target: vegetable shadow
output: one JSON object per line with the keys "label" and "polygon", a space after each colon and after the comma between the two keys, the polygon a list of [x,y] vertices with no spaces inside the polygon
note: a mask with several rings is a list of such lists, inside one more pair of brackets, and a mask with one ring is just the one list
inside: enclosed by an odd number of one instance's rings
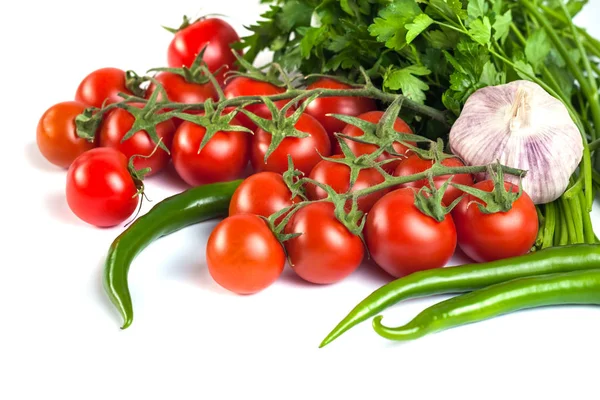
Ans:
{"label": "vegetable shadow", "polygon": [[66,196],[64,192],[60,191],[61,192],[53,192],[46,194],[44,198],[43,197],[44,206],[47,210],[49,215],[53,218],[62,223],[69,224],[75,226],[79,226],[80,221],[77,218],[70,210],[67,203]]}
{"label": "vegetable shadow", "polygon": [[37,170],[50,172],[55,171],[59,171],[62,169],[53,165],[44,159],[37,146],[36,142],[30,142],[24,146],[24,158],[29,165]]}
{"label": "vegetable shadow", "polygon": [[172,163],[169,163],[165,169],[161,172],[156,175],[149,178],[154,182],[158,183],[159,186],[166,188],[170,191],[178,193],[183,192],[191,187],[179,176]]}

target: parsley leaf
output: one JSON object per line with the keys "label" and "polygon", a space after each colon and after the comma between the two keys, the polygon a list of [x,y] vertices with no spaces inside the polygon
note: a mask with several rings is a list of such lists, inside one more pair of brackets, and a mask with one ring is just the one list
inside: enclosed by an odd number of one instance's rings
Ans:
{"label": "parsley leaf", "polygon": [[369,31],[372,36],[376,36],[379,42],[385,42],[386,47],[396,50],[401,50],[407,43],[406,39],[407,33],[405,25],[414,20],[415,17],[421,13],[421,11],[415,0],[395,0],[379,12],[379,16],[373,20],[373,24],[368,27]]}
{"label": "parsley leaf", "polygon": [[495,19],[493,26],[494,32],[494,39],[498,41],[499,40],[503,42],[507,38],[509,31],[510,25],[512,22],[512,14],[510,9],[506,13],[502,14],[498,14]]}
{"label": "parsley leaf", "polygon": [[487,6],[486,0],[469,0],[467,8],[469,18],[475,19],[484,16],[487,12],[488,4]]}
{"label": "parsley leaf", "polygon": [[426,98],[424,91],[429,90],[429,85],[421,80],[418,76],[424,76],[428,75],[432,72],[424,66],[414,65],[400,69],[391,67],[384,76],[384,87],[394,90],[401,90],[403,95],[419,103],[423,104]]}
{"label": "parsley leaf", "polygon": [[529,63],[537,70],[538,68],[543,62],[548,55],[551,48],[551,44],[548,38],[545,30],[540,28],[535,31],[527,40],[525,48],[525,55]]}
{"label": "parsley leaf", "polygon": [[411,23],[404,25],[407,30],[406,41],[409,44],[435,21],[428,15],[423,13],[417,16]]}
{"label": "parsley leaf", "polygon": [[490,44],[491,32],[492,27],[489,19],[486,15],[483,19],[477,19],[471,22],[469,29],[469,33],[473,40],[480,44],[485,46]]}

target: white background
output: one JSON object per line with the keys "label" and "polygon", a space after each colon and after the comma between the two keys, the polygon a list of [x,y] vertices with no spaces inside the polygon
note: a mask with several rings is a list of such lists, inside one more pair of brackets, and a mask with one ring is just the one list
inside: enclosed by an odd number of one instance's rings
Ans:
{"label": "white background", "polygon": [[[598,399],[597,361],[600,357],[600,307],[567,307],[524,312],[436,334],[414,342],[399,344],[386,341],[373,333],[368,322],[353,329],[325,349],[316,349],[321,339],[352,306],[388,279],[374,268],[364,267],[340,284],[322,287],[302,283],[288,269],[280,280],[259,295],[241,297],[229,293],[212,282],[204,263],[206,237],[215,223],[204,223],[170,236],[149,247],[132,265],[130,279],[136,319],[129,330],[119,331],[120,320],[103,293],[100,279],[104,256],[112,240],[123,228],[96,229],[81,222],[69,212],[64,197],[65,172],[46,163],[35,146],[36,123],[45,109],[57,102],[72,99],[79,81],[91,70],[107,66],[143,71],[166,63],[166,49],[172,36],[159,25],[178,26],[182,14],[224,13],[239,30],[256,20],[262,7],[249,0],[147,2],[149,1],[3,2],[0,6],[0,135],[2,139],[0,215],[1,238],[0,281],[0,399],[218,399],[373,398],[384,395],[403,399],[468,398]],[[444,297],[406,302],[385,312],[387,323],[394,324],[408,320],[426,306]],[[154,202],[185,188],[168,174],[147,181],[148,193]],[[592,15],[600,15],[600,3],[593,0],[581,22],[592,26]],[[591,32],[600,37],[596,17]],[[595,213],[595,225],[600,230],[600,217]]]}

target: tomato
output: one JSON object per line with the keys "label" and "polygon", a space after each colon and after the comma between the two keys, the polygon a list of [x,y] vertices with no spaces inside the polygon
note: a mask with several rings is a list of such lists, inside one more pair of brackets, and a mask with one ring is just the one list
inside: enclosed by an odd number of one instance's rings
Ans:
{"label": "tomato", "polygon": [[66,192],[66,198],[69,206],[73,213],[87,223],[100,227],[108,227],[118,225],[132,215],[138,203],[137,188],[128,170],[128,160],[123,154],[113,148],[97,148],[88,151],[77,157],[68,170]]}
{"label": "tomato", "polygon": [[232,197],[229,208],[229,216],[233,215],[245,213],[253,214],[267,218],[273,214],[300,201],[298,197],[292,198],[292,194],[283,179],[282,175],[272,172],[260,172],[245,179],[236,190]]}
{"label": "tomato", "polygon": [[179,68],[183,66],[190,67],[194,62],[200,52],[205,49],[202,59],[206,64],[211,72],[216,72],[219,68],[223,67],[216,76],[218,80],[222,83],[226,71],[235,69],[235,65],[236,59],[230,46],[234,43],[239,41],[240,39],[233,27],[223,20],[216,18],[203,18],[178,31],[173,38],[168,48],[168,67]]}
{"label": "tomato", "polygon": [[[350,190],[350,167],[346,165],[326,160],[322,160],[311,171],[309,178],[329,186],[333,188],[336,193],[347,193],[348,191],[355,192],[375,185],[384,182],[385,179],[380,172],[373,168],[364,169],[360,170],[356,181]],[[361,211],[368,212],[378,199],[382,197],[388,190],[382,190],[368,195],[358,198],[358,206]],[[307,197],[311,200],[317,200],[326,198],[327,194],[324,190],[313,184],[306,184]],[[332,158],[343,158],[339,154]],[[348,200],[348,207],[351,207],[351,200]]]}
{"label": "tomato", "polygon": [[[366,97],[323,97],[313,100],[307,107],[305,112],[316,118],[323,126],[329,135],[332,143],[336,143],[337,140],[334,134],[337,132],[341,132],[346,124],[342,121],[326,114],[339,114],[352,116],[356,116],[376,109],[375,101]],[[321,88],[328,89],[353,89],[350,85],[328,78],[322,78],[307,86],[309,90]]]}
{"label": "tomato", "polygon": [[252,143],[251,159],[253,167],[257,171],[271,171],[280,173],[284,173],[288,168],[288,163],[287,156],[291,155],[295,168],[308,175],[315,165],[322,160],[321,155],[326,156],[330,155],[331,147],[327,133],[320,123],[308,114],[302,114],[296,123],[295,128],[310,135],[304,138],[292,137],[288,137],[284,138],[276,149],[271,153],[266,162],[264,160],[265,155],[271,142],[271,134],[259,128],[255,133]]}
{"label": "tomato", "polygon": [[224,288],[239,294],[251,294],[262,290],[271,285],[282,273],[286,260],[283,248],[269,228],[265,221],[256,215],[248,214],[241,214],[226,218],[215,227],[208,240],[206,252],[206,259],[209,272],[215,281]]}
{"label": "tomato", "polygon": [[[433,160],[427,160],[420,158],[417,154],[412,154],[400,162],[394,173],[395,176],[407,176],[423,172],[431,168],[433,164]],[[460,196],[463,192],[450,184],[444,193],[443,202],[445,205],[449,205]],[[473,186],[473,176],[470,174],[455,174],[452,179],[452,183],[461,184],[467,186]],[[429,187],[428,178],[399,185],[399,187],[410,187],[419,189],[425,186]],[[441,161],[441,164],[447,167],[463,167],[464,163],[459,158],[448,158]],[[450,175],[444,175],[433,178],[434,186],[439,189],[450,177]]]}
{"label": "tomato", "polygon": [[[188,121],[184,121],[177,129],[173,140],[172,151],[173,165],[181,178],[190,185],[197,186],[209,183],[228,181],[240,178],[248,163],[250,138],[248,133],[235,131],[227,132],[219,131],[212,137],[199,153],[200,145],[206,132],[206,128]],[[237,124],[234,118],[231,124]]]}
{"label": "tomato", "polygon": [[[136,169],[152,168],[148,176],[153,175],[159,172],[168,164],[170,157],[168,153],[161,148],[157,148],[157,144],[153,142],[149,135],[143,130],[136,133],[124,142],[121,141],[125,135],[132,127],[135,119],[128,111],[120,108],[116,108],[108,112],[101,125],[99,132],[99,143],[101,147],[110,147],[120,151],[128,158],[137,155],[141,155],[148,156],[152,154],[149,158],[137,157],[134,160],[134,165]],[[175,126],[171,119],[156,125],[157,136],[162,139],[167,148],[171,147]]]}
{"label": "tomato", "polygon": [[38,148],[44,157],[51,163],[60,167],[68,168],[75,159],[81,154],[88,150],[92,149],[95,145],[84,139],[77,136],[76,129],[75,118],[85,110],[86,106],[77,102],[69,101],[56,104],[51,107],[42,115],[37,126],[37,132],[36,136]]}
{"label": "tomato", "polygon": [[328,284],[337,282],[345,278],[358,268],[362,262],[364,255],[364,247],[360,238],[352,233],[340,222],[334,217],[334,205],[328,202],[310,203],[303,207],[294,214],[285,229],[286,234],[302,233],[300,235],[284,243],[292,269],[303,279],[309,282],[320,284]]}
{"label": "tomato", "polygon": [[[286,92],[285,88],[279,87],[267,82],[260,81],[245,77],[237,77],[229,81],[224,90],[225,98],[230,99],[245,96],[266,96],[280,94]],[[262,103],[257,103],[244,107],[246,110],[263,118],[268,119],[273,117],[267,106]],[[251,121],[249,117],[240,112],[236,116],[239,122],[248,129],[255,131],[257,127],[255,123]],[[278,109],[282,108],[287,104],[289,100],[281,100],[274,102]]]}
{"label": "tomato", "polygon": [[[487,214],[481,212],[477,204],[486,204],[481,200],[471,195],[466,195],[452,212],[456,225],[459,246],[467,256],[477,262],[484,262],[518,256],[528,253],[536,240],[538,229],[538,218],[535,206],[531,198],[523,191],[521,196],[514,202],[510,211]],[[495,186],[492,180],[477,182],[473,187],[484,191],[491,192]],[[505,189],[514,192],[518,192],[518,186],[505,182]]]}
{"label": "tomato", "polygon": [[116,68],[102,68],[92,72],[83,79],[76,91],[75,100],[89,106],[101,108],[105,102],[109,104],[124,100],[117,94],[120,92],[131,95],[133,94],[126,86],[126,75],[123,70]]}
{"label": "tomato", "polygon": [[[377,149],[377,145],[361,143],[346,139],[344,139],[352,151],[357,156],[374,153]],[[374,123],[378,123],[384,113],[381,111],[371,111],[360,115],[357,117],[363,120]],[[361,129],[353,125],[347,124],[343,129],[341,133],[351,137],[361,137],[364,133]],[[411,134],[413,133],[409,126],[400,118],[396,118],[394,125],[394,129],[398,132]],[[398,142],[394,142],[392,146],[398,154],[408,155],[409,151],[407,147]],[[400,160],[397,162],[391,162],[383,166],[388,171],[393,171],[397,166]],[[381,161],[398,157],[385,152],[376,160]],[[334,143],[334,154],[342,154],[338,143]],[[415,145],[417,143],[409,142],[409,144]]]}
{"label": "tomato", "polygon": [[[156,81],[162,85],[165,90],[167,97],[169,101],[188,104],[195,103],[202,103],[210,98],[216,101],[218,97],[217,93],[213,85],[209,82],[202,84],[193,82],[189,82],[181,75],[169,72],[160,72],[154,77]],[[150,97],[156,89],[156,85],[151,82],[146,93],[146,98]],[[158,99],[162,100],[160,94]]]}
{"label": "tomato", "polygon": [[454,253],[457,241],[456,229],[452,217],[448,214],[441,223],[424,214],[414,205],[415,197],[413,189],[409,188],[403,188],[391,192],[382,197],[373,207],[367,217],[364,234],[368,249],[373,259],[380,267],[391,275],[398,278],[418,271],[442,267],[446,264]]}

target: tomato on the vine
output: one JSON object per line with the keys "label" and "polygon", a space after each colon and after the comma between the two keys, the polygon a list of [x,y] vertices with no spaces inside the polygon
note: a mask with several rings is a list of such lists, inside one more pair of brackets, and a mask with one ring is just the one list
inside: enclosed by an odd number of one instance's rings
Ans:
{"label": "tomato on the vine", "polygon": [[[406,176],[428,171],[435,161],[423,159],[416,154],[410,154],[407,158],[402,160],[394,171],[394,176]],[[443,202],[447,207],[463,193],[460,189],[451,185],[444,191]],[[452,177],[451,182],[468,186],[473,186],[473,176],[470,174],[457,174]],[[458,158],[453,157],[444,159],[441,162],[442,165],[448,167],[463,167],[466,165]],[[399,185],[399,187],[410,187],[419,189],[425,186],[429,187],[428,178],[419,180]],[[438,189],[451,177],[449,175],[438,176],[433,178],[434,186]]]}
{"label": "tomato on the vine", "polygon": [[224,288],[239,294],[251,294],[262,290],[271,285],[282,273],[285,263],[285,254],[283,248],[264,220],[253,214],[240,214],[226,218],[217,225],[209,237],[206,250],[206,259],[209,272],[215,281]]}
{"label": "tomato on the vine", "polygon": [[[354,185],[350,189],[350,175],[351,171],[349,166],[329,160],[322,160],[311,171],[309,178],[326,185],[330,186],[335,192],[340,194],[362,190],[383,182],[385,179],[381,173],[374,168],[361,169]],[[371,207],[389,190],[385,189],[358,198],[358,208],[365,213],[369,211]],[[326,198],[327,194],[324,190],[316,185],[307,182],[306,189],[307,197],[311,200],[317,200]],[[343,158],[339,155],[336,155],[331,158]],[[348,205],[351,206],[350,199]]]}
{"label": "tomato on the vine", "polygon": [[[108,112],[103,121],[99,131],[99,145],[102,147],[110,147],[120,151],[128,158],[130,158],[135,155],[148,156],[150,157],[136,157],[134,160],[134,168],[139,169],[151,168],[148,176],[153,175],[163,170],[170,160],[170,155],[156,144],[144,130],[133,133],[135,134],[128,139],[122,142],[123,138],[134,124],[135,118],[127,111],[119,107]],[[157,134],[166,147],[170,149],[175,131],[175,126],[171,119],[160,123],[156,127]]]}
{"label": "tomato on the vine", "polygon": [[[180,177],[191,186],[197,186],[210,183],[227,181],[239,178],[244,171],[248,163],[250,138],[248,133],[236,131],[217,132],[200,151],[200,146],[206,132],[204,127],[185,120],[177,129],[173,140],[172,149],[173,164]],[[231,121],[231,125],[239,125],[235,118]]]}
{"label": "tomato on the vine", "polygon": [[362,262],[364,255],[364,247],[360,238],[349,231],[334,215],[334,205],[329,202],[319,202],[306,205],[296,212],[291,218],[285,229],[286,234],[300,233],[300,235],[284,242],[291,268],[303,279],[309,282],[320,284],[328,284],[337,282],[345,278],[358,268]]}
{"label": "tomato on the vine", "polygon": [[309,135],[303,138],[295,137],[287,137],[283,139],[275,150],[270,155],[266,161],[264,159],[272,138],[270,133],[266,132],[262,129],[258,128],[252,141],[251,161],[253,166],[256,171],[270,171],[280,173],[284,173],[288,168],[288,155],[290,155],[296,169],[308,175],[314,166],[322,159],[321,156],[326,156],[330,155],[331,149],[330,141],[326,131],[318,121],[308,114],[301,114],[294,128]]}
{"label": "tomato on the vine", "polygon": [[273,214],[300,201],[299,197],[293,197],[291,192],[284,181],[282,175],[272,172],[267,171],[251,175],[243,181],[234,193],[231,199],[229,209],[229,216],[233,215],[247,213],[253,214],[267,218]]}
{"label": "tomato on the vine", "polygon": [[[338,114],[352,116],[356,116],[376,109],[376,105],[374,100],[367,97],[345,97],[321,97],[317,98],[307,105],[306,112],[316,118],[323,126],[330,136],[331,143],[336,143],[336,139],[334,135],[337,132],[341,132],[346,124],[342,121],[326,114]],[[310,90],[322,88],[325,89],[352,89],[352,86],[330,78],[321,78],[309,85],[306,89]]]}
{"label": "tomato on the vine", "polygon": [[117,68],[102,68],[92,72],[83,79],[76,91],[75,100],[86,105],[101,108],[105,102],[109,104],[121,101],[123,99],[117,94],[121,92],[132,96],[132,92],[126,87],[126,72]]}
{"label": "tomato on the vine", "polygon": [[95,147],[94,143],[92,143],[78,136],[76,132],[76,127],[75,118],[84,111],[86,107],[84,104],[72,101],[68,101],[55,104],[51,107],[43,114],[38,123],[36,136],[38,148],[44,157],[51,163],[60,167],[68,168],[75,159],[82,153]]}
{"label": "tomato on the vine", "polygon": [[[539,228],[537,212],[534,203],[526,193],[522,192],[521,196],[515,201],[509,211],[486,214],[480,210],[478,204],[486,204],[480,199],[471,195],[466,195],[455,208],[452,212],[456,225],[459,246],[467,256],[477,262],[484,262],[523,255],[529,252],[535,242]],[[494,188],[494,183],[491,179],[477,183],[472,187],[488,192],[492,192]],[[512,183],[504,182],[505,189],[517,193],[519,188]]]}
{"label": "tomato on the vine", "polygon": [[[176,32],[168,48],[168,65],[173,68],[190,67],[194,62],[200,52],[204,49],[203,60],[206,64],[211,72],[219,71],[216,77],[222,84],[225,72],[235,69],[236,58],[232,50],[231,45],[241,40],[238,35],[231,25],[219,18],[202,18]],[[241,55],[241,50],[237,52]]]}
{"label": "tomato on the vine", "polygon": [[[202,103],[208,99],[217,100],[218,96],[214,86],[209,82],[201,84],[194,82],[189,82],[182,76],[175,73],[163,71],[157,74],[154,79],[164,88],[168,101],[188,104],[195,103]],[[156,85],[153,81],[149,86],[146,92],[146,98],[150,97],[156,89]],[[159,94],[158,100],[163,100]]]}
{"label": "tomato on the vine", "polygon": [[[235,77],[228,82],[224,89],[224,94],[227,99],[232,99],[245,96],[267,96],[280,94],[286,92],[285,88],[277,86],[271,83],[252,79],[245,77]],[[266,105],[261,102],[244,107],[247,111],[269,120],[272,116]],[[247,116],[240,112],[236,116],[240,123],[247,128],[255,131],[257,127],[255,123]],[[278,109],[282,108],[287,104],[289,100],[280,100],[274,102]]]}
{"label": "tomato on the vine", "polygon": [[368,215],[364,233],[368,249],[375,262],[383,269],[394,277],[401,277],[417,271],[442,267],[448,262],[455,250],[457,240],[456,229],[452,218],[449,214],[440,222],[431,217],[424,214],[415,206],[415,194],[412,188],[403,188],[391,192],[382,197],[373,207]]}
{"label": "tomato on the vine", "polygon": [[[378,148],[376,145],[356,142],[348,139],[342,139],[346,142],[354,154],[357,156],[374,153]],[[362,120],[373,123],[378,123],[383,115],[383,111],[370,111],[357,116]],[[393,171],[397,166],[400,159],[396,156],[385,152],[377,158],[377,162],[394,158],[398,158],[398,161],[391,162],[382,166],[388,171]],[[343,129],[341,133],[347,136],[354,137],[361,137],[364,133],[361,129],[348,123]],[[411,128],[400,118],[396,118],[394,125],[394,130],[401,133],[412,134]],[[400,142],[394,142],[392,145],[396,153],[403,155],[409,155],[409,149]],[[335,142],[334,154],[342,154],[339,144]],[[413,142],[407,142],[411,145],[417,145]]]}
{"label": "tomato on the vine", "polygon": [[68,170],[66,190],[66,199],[71,210],[81,219],[90,224],[101,227],[108,227],[117,225],[127,219],[135,210],[139,200],[136,194],[138,190],[128,168],[128,159],[120,152],[111,148],[97,148],[88,151],[77,157]]}

